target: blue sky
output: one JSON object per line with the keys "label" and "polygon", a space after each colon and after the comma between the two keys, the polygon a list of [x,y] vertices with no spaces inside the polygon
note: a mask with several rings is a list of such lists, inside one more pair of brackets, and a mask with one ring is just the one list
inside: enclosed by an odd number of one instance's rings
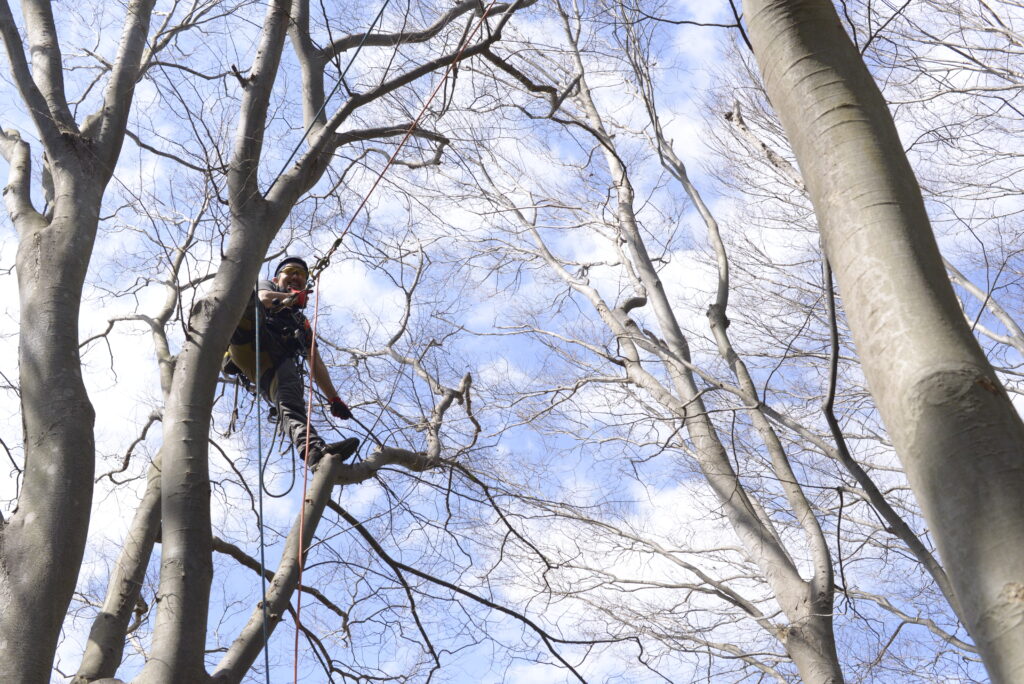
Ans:
{"label": "blue sky", "polygon": [[[520,397],[575,378],[594,357],[545,348],[534,335],[483,335],[526,323],[589,341],[609,338],[587,303],[555,283],[548,268],[530,263],[508,266],[523,245],[509,237],[512,224],[480,198],[464,197],[472,167],[457,161],[433,170],[392,169],[321,280],[324,338],[346,348],[378,353],[397,328],[419,250],[428,257],[423,282],[414,299],[411,328],[395,350],[417,358],[445,385],[455,386],[466,371],[474,374],[474,414],[483,424],[478,444],[459,458],[502,491],[606,505],[602,515],[660,541],[694,549],[730,538],[678,435],[653,419],[631,433],[619,418],[640,411],[643,398],[591,387],[548,417],[535,416],[544,399]],[[519,546],[520,566],[501,557],[501,525],[472,485],[450,495],[444,471],[416,477],[396,472],[338,492],[338,501],[376,531],[390,554],[528,610],[547,625],[574,634],[591,627],[584,600],[544,604],[542,591],[517,574],[538,562]],[[718,181],[730,172],[712,138],[723,135],[720,117],[709,110],[708,89],[723,89],[727,29],[663,26],[658,32],[657,97],[666,130],[721,223],[731,247],[750,240],[779,262],[807,258],[814,245],[804,226],[771,229],[754,217],[779,208]],[[110,294],[141,277],[160,278],[166,266],[154,239],[179,241],[204,187],[192,175],[127,143],[107,203],[81,318],[83,339],[105,328],[110,317],[150,312],[164,297],[156,280],[133,293]],[[630,150],[631,172],[650,243],[669,245],[662,275],[702,364],[723,375],[703,315],[715,287],[706,254],[706,232],[680,191],[666,179],[642,137],[643,112],[611,63],[592,53],[588,78],[602,110],[618,120],[621,148]],[[453,137],[452,159],[474,154],[469,136],[509,128],[508,137],[487,139],[487,145],[519,163],[498,181],[553,198],[582,200],[577,216],[606,217],[607,171],[584,137],[552,124],[491,115],[468,117],[455,108],[445,119],[429,122]],[[314,554],[315,573],[358,622],[351,644],[337,648],[346,660],[398,673],[424,657],[399,586],[350,529],[324,526],[330,542]],[[441,589],[425,589],[418,599],[429,634],[450,650],[439,678],[448,681],[571,681],[564,671],[530,662],[544,652],[522,626],[462,600],[456,610]],[[148,414],[161,403],[149,334],[137,323],[122,323],[107,342],[93,342],[83,354],[87,383],[97,412],[98,474],[118,464]],[[416,423],[435,401],[425,383],[391,359],[333,351],[335,384],[363,422],[381,420],[380,432],[404,447],[423,443]],[[201,152],[187,116],[174,104],[179,92],[201,111],[204,141],[230,144],[239,89],[234,78],[206,81],[165,70],[141,84],[133,124],[156,130],[164,150]],[[339,188],[325,178],[293,214],[275,248],[315,255],[327,248],[384,161],[372,152],[358,161]],[[145,480],[115,489],[102,481],[95,501],[90,551],[80,579],[83,589],[99,593]],[[654,581],[673,575],[655,556],[602,554],[599,534],[539,517],[543,507],[508,500],[506,504],[554,555],[581,543],[610,569]],[[931,594],[918,572],[866,532],[860,540],[850,531],[848,572],[863,590],[891,590],[904,582],[911,606]],[[254,574],[218,556],[209,645],[225,645],[247,619],[258,589]],[[249,64],[263,9],[251,5],[239,11],[230,31],[218,27],[213,39],[183,38],[179,52],[213,67]],[[247,496],[223,458],[211,451],[216,532],[255,554],[257,538]],[[289,56],[280,80],[261,178],[265,188],[300,137],[296,66]],[[759,322],[757,309],[735,315],[733,332],[751,351],[773,350],[768,332],[792,335],[795,349],[813,351],[821,340],[801,338],[799,314]],[[836,620],[841,639],[857,655],[876,652],[883,637],[862,628],[866,621],[891,634],[894,618],[864,602]],[[820,370],[793,360],[774,374],[778,405],[809,421],[815,409],[800,394],[820,378]],[[614,248],[577,229],[545,230],[558,254],[578,262],[615,260]],[[656,681],[652,672],[623,663],[633,652],[623,645],[587,659],[586,676],[599,681]],[[195,278],[215,266],[227,210],[214,201],[186,273]],[[256,476],[254,429],[269,427],[252,413],[236,434],[216,440],[252,486]],[[286,497],[265,499],[271,567],[301,498],[297,486]],[[799,474],[818,490],[820,506],[833,520],[835,473],[815,455],[801,453]],[[519,35],[555,45],[563,40],[551,15],[539,9],[516,20]],[[16,378],[16,301],[5,302],[0,371]],[[58,664],[66,672],[76,667],[90,610],[69,621]],[[288,620],[272,638],[272,682],[289,679],[292,627]],[[687,1],[667,8],[669,16],[729,22],[728,7]],[[749,468],[752,485],[764,471],[749,425],[739,420],[737,457]],[[595,263],[591,281],[612,304],[627,286],[620,269]],[[475,63],[458,75],[457,105],[490,86],[484,65]],[[472,427],[463,408],[454,408],[445,438],[452,453],[467,445]],[[736,271],[736,305],[758,301],[756,262]],[[353,87],[365,87],[387,58],[385,51],[365,51],[353,72]],[[660,666],[676,681],[688,680],[702,659],[666,655]],[[128,475],[139,477],[161,441],[158,425],[137,451]],[[721,627],[718,634],[777,650],[749,623]],[[291,456],[272,457],[270,490],[281,492],[290,480]],[[0,106],[0,125],[32,131],[20,109],[11,103]],[[898,639],[893,649],[912,662],[931,640]],[[0,266],[13,265],[14,235],[4,216]],[[628,443],[634,434],[674,440],[668,452]],[[859,447],[884,467],[895,465],[891,454],[865,438]],[[848,513],[850,529],[871,530],[871,514],[862,506]],[[754,355],[751,361],[759,383],[773,375],[774,359]],[[304,613],[330,633],[339,624],[304,601]],[[800,281],[815,265],[802,263],[770,275]],[[0,412],[19,425],[15,395],[0,394]],[[876,427],[872,412],[854,395],[849,416],[864,414],[866,428]],[[86,18],[68,14],[66,34],[89,33]],[[366,124],[395,117],[396,103],[366,114]],[[218,405],[217,425],[226,425],[233,389]],[[968,249],[969,234],[953,229],[946,242]],[[307,654],[301,666],[306,682],[321,677]],[[572,213],[548,208],[544,220],[569,222]],[[401,97],[412,108],[424,99],[425,86]],[[494,631],[495,642],[473,643],[483,625]],[[14,480],[0,481],[0,499],[11,500]],[[121,675],[126,678],[142,661],[135,653]],[[360,27],[371,19],[365,10],[347,24]],[[489,240],[503,243],[495,253],[480,254]],[[764,586],[753,580],[743,587],[758,597]],[[928,613],[948,622],[948,614],[929,605]],[[593,603],[618,600],[598,590]],[[846,380],[855,386],[859,371],[850,366]],[[98,51],[112,53],[107,31]],[[10,430],[2,437],[12,447],[18,436]],[[172,343],[180,340],[180,322],[171,330]],[[899,122],[912,136],[913,117]],[[13,275],[0,275],[13,292]]]}

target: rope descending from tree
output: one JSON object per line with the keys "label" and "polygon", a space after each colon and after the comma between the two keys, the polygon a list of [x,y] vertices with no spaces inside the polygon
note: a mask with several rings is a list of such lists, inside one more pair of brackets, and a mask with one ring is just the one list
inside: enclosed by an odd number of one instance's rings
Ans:
{"label": "rope descending from tree", "polygon": [[[327,268],[335,251],[340,247],[343,240],[361,211],[387,171],[393,164],[402,148],[417,129],[430,104],[447,81],[448,77],[453,69],[463,58],[463,54],[471,41],[472,41],[492,10],[498,0],[491,0],[472,29],[466,33],[453,60],[447,67],[444,74],[426,100],[415,118],[410,124],[403,137],[367,192],[355,210],[342,232],[323,256],[319,258],[310,271],[310,277],[316,279],[319,273]],[[516,0],[507,8],[507,12],[512,12],[521,0]]]}
{"label": "rope descending from tree", "polygon": [[[497,0],[491,0],[473,27],[465,33],[455,57],[447,67],[443,76],[429,95],[392,154],[362,199],[344,228],[324,255],[320,257],[309,272],[309,276],[314,282],[314,313],[312,327],[311,357],[316,344],[319,309],[320,273],[330,265],[331,257],[340,246],[356,219],[408,140],[417,129],[429,106],[447,80],[452,70],[463,58],[463,53],[485,23]],[[304,460],[307,466],[304,470],[302,505],[300,512],[298,543],[298,585],[301,586],[306,548],[303,548],[305,503],[308,484],[308,462],[309,446],[307,438]],[[302,591],[299,591],[295,614],[294,658],[293,671],[294,683],[298,684],[298,646],[301,621]],[[307,436],[309,432],[313,398],[313,381],[310,377],[307,410]],[[364,424],[355,420],[380,447],[384,445]],[[515,0],[508,10],[512,11],[521,0]]]}
{"label": "rope descending from tree", "polygon": [[[265,571],[265,543],[263,497],[265,487],[264,476],[262,440],[262,428],[258,419],[257,422],[258,484],[259,484],[258,517],[260,556],[260,562],[262,622],[263,649],[265,669],[266,683],[270,684],[268,617],[267,606],[267,583]],[[255,372],[257,411],[257,417],[260,413],[260,383],[261,379],[260,356],[261,352],[260,339],[261,334],[260,325],[261,314],[259,310],[258,281],[254,289],[256,313],[254,317],[255,323]]]}

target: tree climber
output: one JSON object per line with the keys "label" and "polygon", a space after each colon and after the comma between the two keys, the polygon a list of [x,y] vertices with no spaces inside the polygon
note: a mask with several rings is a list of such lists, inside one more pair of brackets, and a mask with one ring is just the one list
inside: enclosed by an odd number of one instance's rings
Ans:
{"label": "tree climber", "polygon": [[[256,353],[255,342],[256,314],[260,315],[260,390],[277,408],[278,418],[290,436],[300,459],[305,453],[307,434],[307,415],[304,400],[304,390],[300,371],[303,358],[309,358],[311,375],[322,392],[328,397],[331,415],[346,421],[352,417],[350,409],[340,398],[316,347],[312,345],[313,339],[309,322],[301,311],[307,304],[308,266],[302,258],[288,256],[277,265],[274,280],[259,280],[256,296],[252,297],[232,337],[225,361],[225,371],[231,373],[231,363],[251,381],[255,382]],[[343,459],[353,455],[359,444],[359,439],[351,438],[327,445],[309,424],[309,466],[315,466],[325,454],[337,454]]]}

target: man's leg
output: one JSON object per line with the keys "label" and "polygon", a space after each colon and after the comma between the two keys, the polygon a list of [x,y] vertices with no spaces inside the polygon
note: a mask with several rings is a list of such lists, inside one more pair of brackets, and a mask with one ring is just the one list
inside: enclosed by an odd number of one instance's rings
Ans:
{"label": "man's leg", "polygon": [[[301,377],[293,359],[287,358],[278,363],[275,373],[266,375],[261,384],[265,392],[278,407],[278,419],[291,438],[300,459],[305,457],[307,434],[307,417],[305,403],[305,393]],[[311,464],[317,462],[323,454],[325,444],[310,424],[308,433]]]}

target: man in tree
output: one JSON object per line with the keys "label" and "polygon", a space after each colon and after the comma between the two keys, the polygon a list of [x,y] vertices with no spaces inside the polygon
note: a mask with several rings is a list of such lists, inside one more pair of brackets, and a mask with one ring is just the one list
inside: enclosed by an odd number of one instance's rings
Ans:
{"label": "man in tree", "polygon": [[337,454],[344,459],[354,453],[360,441],[352,438],[327,445],[307,419],[302,378],[300,371],[302,358],[309,358],[312,376],[320,390],[328,397],[331,415],[346,421],[352,417],[350,409],[340,398],[315,345],[309,322],[301,311],[307,303],[308,266],[302,258],[288,256],[277,265],[274,279],[258,281],[257,290],[232,336],[228,352],[230,362],[256,385],[256,329],[260,331],[259,386],[264,395],[277,406],[278,416],[301,457],[305,454],[308,440],[308,463],[312,468],[326,454]]}

